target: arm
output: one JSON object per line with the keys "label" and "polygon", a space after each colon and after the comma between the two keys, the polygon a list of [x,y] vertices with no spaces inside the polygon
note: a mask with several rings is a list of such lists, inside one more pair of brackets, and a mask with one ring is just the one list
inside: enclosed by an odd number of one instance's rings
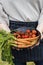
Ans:
{"label": "arm", "polygon": [[0,30],[4,29],[6,31],[10,32],[10,30],[8,26],[8,21],[9,23],[8,17],[3,10],[2,4],[0,4]]}
{"label": "arm", "polygon": [[42,35],[43,31],[43,10],[42,8],[40,15],[38,24],[37,29],[39,30],[41,34],[41,38],[43,38],[43,33]]}

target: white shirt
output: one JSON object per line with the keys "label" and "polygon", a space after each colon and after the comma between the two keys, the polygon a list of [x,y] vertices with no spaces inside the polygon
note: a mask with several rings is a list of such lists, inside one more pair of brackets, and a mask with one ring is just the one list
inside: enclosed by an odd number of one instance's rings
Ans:
{"label": "white shirt", "polygon": [[[38,21],[39,22],[38,27],[38,29],[41,29],[42,31],[43,27],[43,0],[0,0],[0,23],[7,24],[5,23],[9,24],[9,19],[12,20],[24,21],[28,22],[35,21],[33,22]],[[9,14],[9,18],[8,16]],[[4,11],[3,12],[3,10],[4,10]]]}

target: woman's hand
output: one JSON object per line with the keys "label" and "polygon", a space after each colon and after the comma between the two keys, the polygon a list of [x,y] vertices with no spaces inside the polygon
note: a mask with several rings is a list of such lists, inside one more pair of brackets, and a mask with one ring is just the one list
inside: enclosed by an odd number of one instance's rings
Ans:
{"label": "woman's hand", "polygon": [[6,32],[10,32],[10,30],[8,26],[6,25],[8,24],[0,23],[0,30],[5,30]]}
{"label": "woman's hand", "polygon": [[39,25],[38,25],[37,29],[41,34],[41,39],[43,39],[43,26]]}
{"label": "woman's hand", "polygon": [[[41,34],[41,39],[43,39],[43,26],[38,25],[37,28],[37,29]],[[39,45],[40,43],[40,39],[38,43],[37,41],[37,44],[35,46],[31,47],[31,49],[34,48],[34,47]]]}

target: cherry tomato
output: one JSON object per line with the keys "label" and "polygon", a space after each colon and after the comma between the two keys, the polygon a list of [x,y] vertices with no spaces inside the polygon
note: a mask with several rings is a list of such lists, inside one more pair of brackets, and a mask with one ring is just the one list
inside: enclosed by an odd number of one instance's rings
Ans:
{"label": "cherry tomato", "polygon": [[32,38],[32,36],[29,36],[29,38]]}
{"label": "cherry tomato", "polygon": [[28,35],[25,35],[24,38],[28,38]]}
{"label": "cherry tomato", "polygon": [[25,35],[22,35],[22,38],[25,38]]}
{"label": "cherry tomato", "polygon": [[32,33],[35,34],[38,32],[36,30],[32,30]]}
{"label": "cherry tomato", "polygon": [[18,31],[15,33],[19,34],[22,32]]}
{"label": "cherry tomato", "polygon": [[30,32],[29,34],[31,37],[32,33],[32,32]]}
{"label": "cherry tomato", "polygon": [[22,32],[19,34],[24,35],[24,32],[20,31]]}
{"label": "cherry tomato", "polygon": [[28,33],[26,32],[23,34],[28,35]]}
{"label": "cherry tomato", "polygon": [[32,38],[36,37],[35,33],[34,35],[33,33]]}
{"label": "cherry tomato", "polygon": [[17,35],[17,38],[21,38],[21,36],[19,35]]}
{"label": "cherry tomato", "polygon": [[27,33],[31,33],[30,32],[29,28],[28,30],[26,30]]}

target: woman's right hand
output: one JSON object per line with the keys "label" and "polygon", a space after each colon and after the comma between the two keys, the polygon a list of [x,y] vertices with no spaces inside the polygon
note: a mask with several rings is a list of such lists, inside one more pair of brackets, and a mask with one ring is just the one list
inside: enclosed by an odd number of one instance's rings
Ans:
{"label": "woman's right hand", "polygon": [[0,23],[0,30],[5,30],[6,32],[10,32],[10,30],[8,26],[6,26],[8,25],[4,23]]}

